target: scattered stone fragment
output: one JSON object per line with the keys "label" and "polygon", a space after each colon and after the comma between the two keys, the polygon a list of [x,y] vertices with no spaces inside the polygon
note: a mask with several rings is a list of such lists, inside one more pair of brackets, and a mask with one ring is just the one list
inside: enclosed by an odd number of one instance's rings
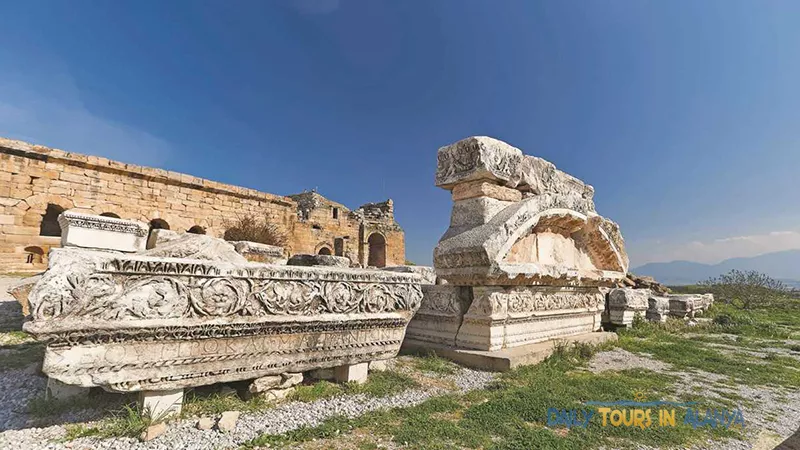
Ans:
{"label": "scattered stone fragment", "polygon": [[240,415],[240,411],[227,411],[223,412],[220,418],[217,423],[217,427],[219,431],[224,432],[231,432],[235,430],[237,421],[238,421]]}
{"label": "scattered stone fragment", "polygon": [[145,442],[150,441],[161,435],[167,431],[167,425],[162,422],[150,426],[144,431],[140,434],[140,440]]}
{"label": "scattered stone fragment", "polygon": [[378,360],[374,361],[369,362],[369,370],[370,372],[377,371],[383,371],[387,370],[387,361],[385,360]]}
{"label": "scattered stone fragment", "polygon": [[281,389],[273,389],[265,392],[264,395],[267,399],[272,400],[282,400],[286,398],[296,390],[293,386],[289,388]]}
{"label": "scattered stone fragment", "polygon": [[276,387],[282,383],[283,378],[279,375],[269,375],[267,376],[261,377],[254,380],[249,384],[248,391],[252,394],[257,394],[265,392],[271,389]]}
{"label": "scattered stone fragment", "polygon": [[284,373],[281,375],[282,381],[277,387],[281,389],[285,389],[299,384],[303,382],[303,373]]}
{"label": "scattered stone fragment", "polygon": [[199,419],[197,423],[196,424],[196,428],[199,430],[208,430],[212,429],[214,425],[214,420],[211,418],[205,417],[200,419]]}

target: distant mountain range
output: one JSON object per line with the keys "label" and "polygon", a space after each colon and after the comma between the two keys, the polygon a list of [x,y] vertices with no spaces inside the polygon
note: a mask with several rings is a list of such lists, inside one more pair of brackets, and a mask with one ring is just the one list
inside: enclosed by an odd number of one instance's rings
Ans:
{"label": "distant mountain range", "polygon": [[788,250],[751,257],[730,258],[714,265],[687,261],[675,261],[663,263],[650,263],[631,269],[634,274],[651,276],[660,282],[667,285],[680,285],[693,284],[728,272],[733,269],[744,270],[754,270],[767,274],[773,278],[780,280],[790,287],[800,287],[800,250]]}

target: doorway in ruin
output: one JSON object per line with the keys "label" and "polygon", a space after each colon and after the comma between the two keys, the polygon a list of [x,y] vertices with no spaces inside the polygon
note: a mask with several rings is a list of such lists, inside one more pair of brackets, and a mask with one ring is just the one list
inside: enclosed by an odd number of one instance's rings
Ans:
{"label": "doorway in ruin", "polygon": [[334,241],[334,252],[335,256],[344,256],[344,239],[342,238],[335,238]]}
{"label": "doorway in ruin", "polygon": [[379,233],[374,233],[369,236],[368,241],[369,248],[368,257],[368,266],[381,267],[386,267],[386,241],[383,235]]}
{"label": "doorway in ruin", "polygon": [[319,255],[326,255],[330,256],[331,255],[331,251],[330,248],[326,247],[321,247],[318,252]]}

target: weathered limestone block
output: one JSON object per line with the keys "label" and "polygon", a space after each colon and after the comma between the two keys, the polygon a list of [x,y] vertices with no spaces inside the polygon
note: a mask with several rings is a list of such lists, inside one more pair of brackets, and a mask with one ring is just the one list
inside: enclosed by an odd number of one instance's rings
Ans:
{"label": "weathered limestone block", "polygon": [[244,264],[248,262],[246,258],[237,252],[232,244],[222,239],[210,236],[197,234],[186,233],[178,236],[142,253],[143,256],[163,258],[177,258],[197,260],[227,262]]}
{"label": "weathered limestone block", "polygon": [[351,364],[339,366],[335,368],[335,377],[336,381],[341,383],[350,382],[354,382],[360,384],[366,382],[368,377],[368,369],[369,363],[360,363],[356,364]]}
{"label": "weathered limestone block", "polygon": [[147,249],[151,249],[157,246],[165,244],[165,243],[179,238],[182,234],[177,232],[166,229],[152,229],[149,234],[146,247]]}
{"label": "weathered limestone block", "polygon": [[59,216],[58,221],[62,231],[61,238],[61,245],[65,247],[70,246],[113,250],[125,252],[136,252],[145,249],[148,232],[148,226],[140,222],[96,215],[85,214],[70,210],[64,212]]}
{"label": "weathered limestone block", "polygon": [[165,258],[69,248],[52,250],[49,269],[30,293],[32,319],[23,328],[47,344],[42,372],[64,383],[84,387],[99,386],[114,392],[163,391],[355,364],[396,356],[409,320],[419,306],[422,296],[419,275],[375,270],[290,266]]}
{"label": "weathered limestone block", "polygon": [[350,267],[351,262],[348,258],[336,256],[327,255],[295,254],[289,258],[287,265],[294,266],[317,266],[340,267],[347,268],[345,267]]}
{"label": "weathered limestone block", "polygon": [[410,344],[428,342],[447,345],[455,345],[457,335],[462,323],[464,314],[467,310],[471,302],[469,288],[447,285],[422,285],[423,296],[420,308],[409,323],[405,339]]}
{"label": "weathered limestone block", "polygon": [[648,308],[648,299],[651,294],[650,289],[614,288],[608,294],[609,322],[614,325],[623,326],[631,326],[636,315],[644,316]]}
{"label": "weathered limestone block", "polygon": [[401,266],[391,266],[382,268],[381,270],[404,273],[414,273],[420,275],[422,278],[422,284],[436,284],[436,277],[435,268],[428,266],[418,266],[405,265]]}
{"label": "weathered limestone block", "polygon": [[52,378],[48,378],[45,397],[48,400],[66,400],[74,398],[85,397],[89,395],[89,388],[66,384]]}
{"label": "weathered limestone block", "polygon": [[651,296],[648,300],[648,308],[646,312],[646,318],[648,321],[659,322],[666,322],[669,312],[669,307],[670,303],[669,298],[661,296]]}
{"label": "weathered limestone block", "polygon": [[499,184],[514,187],[518,184],[521,174],[519,169],[523,156],[520,150],[494,138],[483,136],[476,136],[464,139],[448,146],[440,148],[438,152],[438,165],[436,175],[436,186],[450,190],[457,184],[465,182],[478,180],[493,181]]}
{"label": "weathered limestone block", "polygon": [[149,391],[143,391],[139,394],[141,406],[143,413],[154,419],[162,420],[172,416],[179,415],[181,411],[183,399],[183,389],[173,389],[169,390]]}
{"label": "weathered limestone block", "polygon": [[668,294],[667,297],[669,300],[669,316],[679,318],[692,318],[695,316],[695,312],[700,309],[702,303],[699,295],[691,294]]}
{"label": "weathered limestone block", "polygon": [[231,242],[234,246],[236,251],[244,256],[250,261],[277,264],[285,264],[287,260],[284,249],[282,247],[253,242],[247,241],[237,241]]}

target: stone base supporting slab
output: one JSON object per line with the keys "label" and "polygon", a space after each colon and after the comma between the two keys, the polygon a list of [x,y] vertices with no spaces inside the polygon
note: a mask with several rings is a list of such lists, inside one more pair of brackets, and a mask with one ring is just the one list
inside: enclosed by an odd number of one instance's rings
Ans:
{"label": "stone base supporting slab", "polygon": [[46,400],[64,400],[72,398],[88,396],[90,388],[66,384],[53,378],[48,378],[46,390]]}
{"label": "stone base supporting slab", "polygon": [[363,383],[367,380],[369,363],[359,363],[357,364],[345,365],[336,367],[334,372],[335,374],[335,380],[338,382],[350,382]]}
{"label": "stone base supporting slab", "polygon": [[154,420],[161,420],[171,416],[178,415],[181,411],[183,399],[183,389],[176,389],[165,391],[142,391],[139,396],[141,409],[144,415],[147,415]]}
{"label": "stone base supporting slab", "polygon": [[576,343],[587,343],[597,345],[605,342],[617,340],[617,334],[610,332],[591,332],[538,343],[531,344],[494,351],[489,351],[458,349],[450,346],[440,345],[406,339],[403,344],[401,352],[406,353],[416,353],[422,351],[433,351],[436,355],[453,361],[459,364],[475,369],[502,372],[510,370],[519,366],[534,364],[540,362],[553,353],[556,343],[565,343],[569,345]]}

